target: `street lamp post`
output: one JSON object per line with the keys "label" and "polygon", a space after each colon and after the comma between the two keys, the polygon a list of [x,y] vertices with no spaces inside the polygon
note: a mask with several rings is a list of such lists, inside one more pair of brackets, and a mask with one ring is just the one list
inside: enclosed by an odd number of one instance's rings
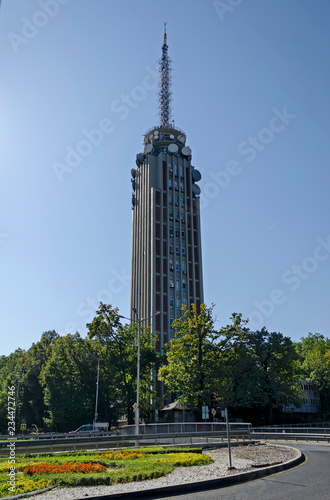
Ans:
{"label": "street lamp post", "polygon": [[94,423],[94,427],[96,427],[96,424],[98,420],[98,403],[99,387],[99,383],[100,365],[100,360],[98,360],[97,371],[96,391],[95,404],[95,410]]}
{"label": "street lamp post", "polygon": [[[141,323],[154,317],[160,313],[160,310],[153,315],[145,318],[139,318],[141,319],[136,318],[135,321],[131,318],[126,317],[119,314],[119,318],[127,319],[132,322],[136,322],[138,325],[138,330],[137,345],[138,349],[137,358],[137,377],[136,400],[136,404],[134,405],[135,411],[135,434],[138,435],[139,433],[139,429],[140,407],[140,373],[141,351],[141,345],[140,341],[141,331]],[[136,309],[134,308],[135,315],[137,315]]]}
{"label": "street lamp post", "polygon": [[137,405],[135,415],[135,434],[138,435],[139,433],[139,429],[140,407],[140,372],[141,350],[141,345],[140,341],[141,329],[141,321],[143,321],[143,317],[138,323],[138,343],[137,364],[137,382],[136,399],[136,403]]}

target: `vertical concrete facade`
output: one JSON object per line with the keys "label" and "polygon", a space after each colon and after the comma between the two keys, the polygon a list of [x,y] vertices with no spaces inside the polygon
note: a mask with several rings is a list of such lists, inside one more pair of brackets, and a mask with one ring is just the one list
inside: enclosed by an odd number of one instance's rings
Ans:
{"label": "vertical concrete facade", "polygon": [[186,146],[186,137],[183,131],[173,126],[158,126],[148,131],[144,137],[144,150],[136,156],[136,168],[132,169],[132,269],[131,292],[131,317],[140,321],[145,318],[143,324],[151,326],[153,332],[158,334],[157,352],[162,353],[163,347],[173,336],[172,321],[182,315],[182,303],[189,307],[193,302],[197,306],[203,302],[203,284],[200,209],[199,200],[200,190],[198,184],[202,174],[191,164],[192,156],[191,149]]}

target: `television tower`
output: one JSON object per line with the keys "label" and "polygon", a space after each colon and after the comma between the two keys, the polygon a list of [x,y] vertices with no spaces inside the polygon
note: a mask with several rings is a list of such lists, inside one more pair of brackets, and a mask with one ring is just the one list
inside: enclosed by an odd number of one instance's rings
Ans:
{"label": "television tower", "polygon": [[159,125],[153,127],[144,134],[143,151],[136,155],[136,168],[131,169],[132,195],[132,269],[131,292],[131,317],[136,319],[151,318],[146,323],[158,336],[157,351],[162,354],[164,345],[173,338],[174,331],[172,327],[173,320],[180,317],[182,304],[189,306],[192,302],[198,306],[203,302],[203,289],[200,211],[200,188],[197,184],[201,178],[201,174],[192,164],[192,151],[186,144],[186,134],[172,122],[171,61],[168,55],[167,33],[165,25],[162,54],[159,64],[159,80],[158,101]]}

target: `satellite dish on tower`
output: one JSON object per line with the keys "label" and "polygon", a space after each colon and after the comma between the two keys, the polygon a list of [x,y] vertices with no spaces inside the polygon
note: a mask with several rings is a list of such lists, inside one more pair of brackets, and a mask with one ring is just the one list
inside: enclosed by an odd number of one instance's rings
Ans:
{"label": "satellite dish on tower", "polygon": [[192,191],[195,196],[199,196],[201,192],[201,191],[200,187],[196,184],[193,184],[192,187]]}
{"label": "satellite dish on tower", "polygon": [[136,163],[138,167],[143,163],[144,159],[144,154],[142,153],[138,153],[136,156]]}
{"label": "satellite dish on tower", "polygon": [[197,182],[201,180],[201,176],[202,178],[200,171],[196,169],[192,170],[192,177],[193,181]]}
{"label": "satellite dish on tower", "polygon": [[185,156],[187,156],[191,155],[191,151],[190,147],[183,147],[181,151],[183,152],[181,153]]}
{"label": "satellite dish on tower", "polygon": [[177,153],[178,149],[178,146],[176,144],[172,143],[168,146],[168,152],[172,154],[173,154]]}
{"label": "satellite dish on tower", "polygon": [[147,154],[151,152],[153,148],[152,145],[153,144],[147,144],[144,149],[144,153]]}

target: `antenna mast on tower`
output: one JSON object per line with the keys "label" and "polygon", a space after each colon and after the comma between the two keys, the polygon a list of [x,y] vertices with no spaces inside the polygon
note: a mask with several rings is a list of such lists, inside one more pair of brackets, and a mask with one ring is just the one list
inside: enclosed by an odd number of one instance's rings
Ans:
{"label": "antenna mast on tower", "polygon": [[162,56],[159,62],[159,79],[158,102],[158,107],[160,122],[160,127],[167,127],[171,126],[172,116],[172,111],[171,107],[172,95],[171,89],[172,83],[171,67],[172,62],[168,55],[167,35],[166,30],[166,21],[164,24],[164,42],[162,48]]}

